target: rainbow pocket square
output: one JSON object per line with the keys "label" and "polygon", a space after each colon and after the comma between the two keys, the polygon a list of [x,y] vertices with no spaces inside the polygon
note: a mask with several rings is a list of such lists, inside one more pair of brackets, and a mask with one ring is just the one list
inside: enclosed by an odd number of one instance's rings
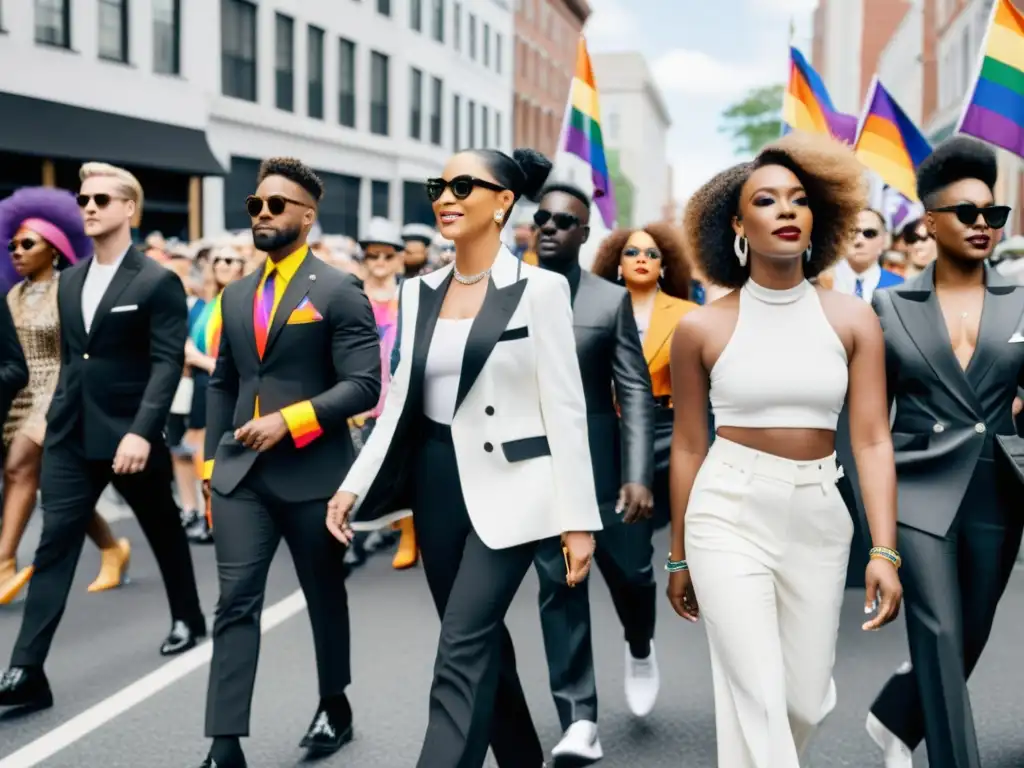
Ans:
{"label": "rainbow pocket square", "polygon": [[321,321],[323,317],[315,307],[314,307],[308,296],[303,298],[296,308],[292,311],[287,320],[287,325],[304,324]]}

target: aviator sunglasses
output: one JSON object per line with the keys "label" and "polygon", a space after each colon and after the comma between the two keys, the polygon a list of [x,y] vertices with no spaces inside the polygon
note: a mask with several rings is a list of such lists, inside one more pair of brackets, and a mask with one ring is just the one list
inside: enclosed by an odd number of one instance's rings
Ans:
{"label": "aviator sunglasses", "polygon": [[30,251],[37,245],[39,241],[28,238],[24,238],[20,240],[11,240],[8,244],[7,248],[9,253],[13,253],[20,247],[24,251]]}
{"label": "aviator sunglasses", "polygon": [[854,232],[855,235],[859,234],[867,240],[872,240],[876,238],[880,233],[878,229],[874,228],[867,228],[865,229],[855,229]]}
{"label": "aviator sunglasses", "polygon": [[442,195],[446,188],[450,188],[455,198],[461,200],[468,198],[476,187],[498,192],[506,191],[506,187],[468,175],[459,175],[448,181],[442,178],[429,178],[426,182],[426,191],[431,202],[436,202]]}
{"label": "aviator sunglasses", "polygon": [[1011,210],[1010,206],[997,205],[982,207],[967,202],[955,205],[929,209],[933,213],[953,213],[961,223],[967,226],[971,226],[977,221],[978,215],[982,216],[987,226],[993,229],[1000,229],[1006,224]]}
{"label": "aviator sunglasses", "polygon": [[99,193],[94,195],[80,194],[75,197],[80,208],[86,208],[91,201],[94,201],[97,207],[101,209],[107,207],[114,199],[123,201],[127,198],[115,197],[106,193]]}
{"label": "aviator sunglasses", "polygon": [[567,231],[580,224],[579,218],[571,214],[560,212],[553,213],[542,209],[535,212],[533,219],[537,229],[545,226],[550,220],[557,230]]}
{"label": "aviator sunglasses", "polygon": [[622,251],[622,256],[629,258],[637,258],[642,255],[643,255],[652,260],[659,260],[661,256],[660,252],[655,248],[649,248],[642,251],[641,249],[634,247],[628,247]]}
{"label": "aviator sunglasses", "polygon": [[246,209],[251,218],[255,218],[260,216],[266,206],[272,216],[279,216],[284,212],[288,204],[292,204],[306,208],[312,207],[306,203],[285,197],[281,195],[272,195],[265,198],[255,195],[249,195],[246,199]]}

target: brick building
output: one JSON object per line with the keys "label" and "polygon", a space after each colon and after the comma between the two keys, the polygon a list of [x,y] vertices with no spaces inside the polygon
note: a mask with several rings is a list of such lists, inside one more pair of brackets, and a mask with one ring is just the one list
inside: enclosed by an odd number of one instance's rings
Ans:
{"label": "brick building", "polygon": [[591,10],[586,0],[516,0],[515,32],[514,121],[513,128],[514,146],[532,147],[551,157],[555,151],[576,62],[577,41]]}

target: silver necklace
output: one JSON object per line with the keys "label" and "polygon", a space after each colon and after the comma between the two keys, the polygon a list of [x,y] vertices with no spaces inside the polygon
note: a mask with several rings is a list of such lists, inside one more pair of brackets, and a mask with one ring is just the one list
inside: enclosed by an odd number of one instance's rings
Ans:
{"label": "silver necklace", "polygon": [[456,266],[453,272],[454,279],[461,284],[466,285],[472,285],[477,283],[489,276],[491,272],[491,267],[475,275],[463,275]]}

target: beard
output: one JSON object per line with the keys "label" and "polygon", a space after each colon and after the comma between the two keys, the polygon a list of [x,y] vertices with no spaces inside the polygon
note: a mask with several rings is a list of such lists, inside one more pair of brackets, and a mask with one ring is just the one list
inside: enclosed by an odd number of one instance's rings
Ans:
{"label": "beard", "polygon": [[254,245],[256,249],[265,253],[276,252],[296,243],[300,236],[301,228],[296,226],[287,228],[270,230],[268,229],[252,230]]}

